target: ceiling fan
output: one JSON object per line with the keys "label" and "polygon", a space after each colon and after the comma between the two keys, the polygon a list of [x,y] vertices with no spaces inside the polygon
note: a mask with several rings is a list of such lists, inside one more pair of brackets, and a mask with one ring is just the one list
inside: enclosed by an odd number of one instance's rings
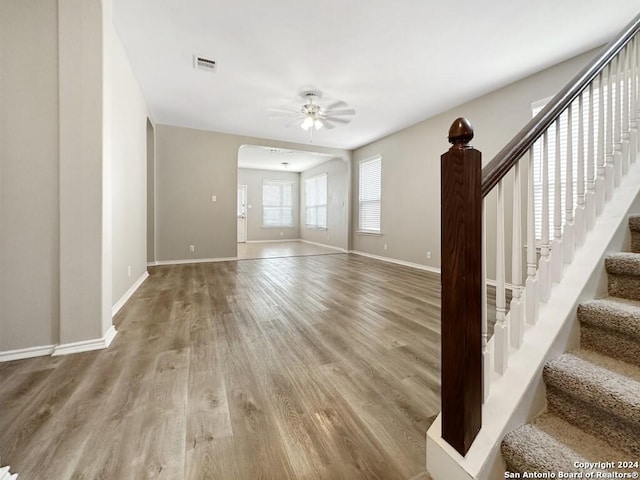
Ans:
{"label": "ceiling fan", "polygon": [[354,108],[349,108],[345,101],[337,100],[325,106],[321,105],[322,94],[318,91],[304,91],[299,94],[305,101],[301,108],[285,107],[274,108],[270,110],[272,118],[284,118],[290,120],[284,125],[287,127],[298,125],[304,130],[310,131],[311,139],[314,131],[323,128],[332,129],[339,125],[346,125],[351,121],[356,112]]}

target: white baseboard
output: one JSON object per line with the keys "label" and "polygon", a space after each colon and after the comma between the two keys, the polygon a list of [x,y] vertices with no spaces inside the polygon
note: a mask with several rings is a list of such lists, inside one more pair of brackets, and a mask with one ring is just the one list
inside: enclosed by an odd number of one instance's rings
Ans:
{"label": "white baseboard", "polygon": [[348,250],[344,249],[343,248],[325,244],[320,243],[307,240],[303,239],[298,240],[303,243],[309,244],[322,247],[333,249],[343,253],[348,253]]}
{"label": "white baseboard", "polygon": [[[252,243],[250,244],[259,243],[273,243],[290,242],[303,241],[299,238],[295,239],[287,239],[267,240],[255,240],[251,241],[247,240],[247,241],[243,243]],[[244,242],[240,242],[238,243],[242,243]]]}
{"label": "white baseboard", "polygon": [[428,266],[396,259],[363,252],[359,251],[352,250],[348,252],[350,253],[371,258],[378,260],[396,264],[413,268],[434,273],[440,274],[441,272],[440,268]]}
{"label": "white baseboard", "polygon": [[135,292],[140,286],[149,276],[148,272],[146,270],[141,276],[114,305],[113,304],[112,311],[112,317],[114,317],[118,312]]}
{"label": "white baseboard", "polygon": [[47,346],[30,347],[28,348],[12,350],[0,352],[0,363],[42,356],[46,356],[51,355],[54,351],[56,345],[45,345]]}
{"label": "white baseboard", "polygon": [[200,263],[205,263],[218,262],[233,261],[238,260],[238,256],[234,257],[230,257],[210,258],[197,259],[177,260],[160,261],[156,261],[154,265],[156,266],[171,265],[189,264]]}
{"label": "white baseboard", "polygon": [[111,343],[117,332],[113,324],[107,331],[102,338],[58,345],[56,346],[51,356],[58,356],[97,350],[107,348]]}

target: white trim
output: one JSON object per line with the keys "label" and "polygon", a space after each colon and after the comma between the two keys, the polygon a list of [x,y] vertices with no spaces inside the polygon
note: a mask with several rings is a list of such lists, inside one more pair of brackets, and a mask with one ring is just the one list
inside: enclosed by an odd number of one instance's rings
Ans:
{"label": "white trim", "polygon": [[276,243],[287,242],[302,241],[302,239],[298,238],[294,239],[289,239],[269,240],[258,240],[248,241],[244,243]]}
{"label": "white trim", "polygon": [[352,250],[348,252],[350,253],[371,258],[378,260],[396,264],[434,273],[440,274],[441,272],[440,268],[428,266],[424,265],[391,258],[363,252],[359,251]]}
{"label": "white trim", "polygon": [[24,359],[50,355],[52,354],[55,348],[55,345],[46,345],[44,346],[32,347],[1,352],[0,353],[0,363],[5,362]]}
{"label": "white trim", "polygon": [[343,253],[349,253],[349,251],[340,247],[324,244],[316,242],[310,241],[303,239],[299,239],[300,242],[313,245],[332,249],[337,250]]}
{"label": "white trim", "polygon": [[147,267],[150,267],[157,266],[157,262],[155,261],[151,261],[153,262],[147,262]]}
{"label": "white trim", "polygon": [[382,236],[383,234],[382,232],[370,231],[361,230],[357,230],[355,233],[359,235],[379,236]]}
{"label": "white trim", "polygon": [[17,480],[18,476],[18,474],[14,473],[15,474],[11,474],[10,470],[10,466],[6,466],[1,468],[0,469],[0,480]]}
{"label": "white trim", "polygon": [[210,258],[196,259],[178,260],[156,261],[155,266],[170,265],[189,264],[202,263],[221,262],[238,260],[237,256],[233,257],[228,257]]}
{"label": "white trim", "polygon": [[112,317],[114,317],[124,305],[140,286],[149,276],[148,271],[145,270],[143,274],[140,277],[127,291],[112,307]]}
{"label": "white trim", "polygon": [[111,343],[117,332],[113,324],[107,331],[102,338],[63,344],[55,346],[52,356],[58,356],[97,350],[107,348]]}

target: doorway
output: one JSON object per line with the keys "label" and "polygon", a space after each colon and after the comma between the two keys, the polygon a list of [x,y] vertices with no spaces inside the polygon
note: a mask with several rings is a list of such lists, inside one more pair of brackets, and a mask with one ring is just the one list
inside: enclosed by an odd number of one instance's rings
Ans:
{"label": "doorway", "polygon": [[238,185],[237,190],[237,243],[246,243],[247,239],[247,216],[246,212],[247,204],[247,185]]}

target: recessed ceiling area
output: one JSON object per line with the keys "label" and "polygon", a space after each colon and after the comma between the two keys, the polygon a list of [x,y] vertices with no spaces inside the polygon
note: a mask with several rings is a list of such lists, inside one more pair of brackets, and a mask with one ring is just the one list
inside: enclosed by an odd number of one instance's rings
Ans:
{"label": "recessed ceiling area", "polygon": [[[243,0],[193,0],[189,2],[144,0],[114,0],[114,23],[144,94],[153,122],[306,144],[311,140],[304,129],[268,118],[270,107],[299,106],[301,91],[313,90],[344,101],[358,113],[348,124],[314,132],[313,144],[346,149],[356,148],[605,43],[638,14],[638,0],[542,0],[531,2],[508,0],[480,0],[476,2],[360,0],[319,2]],[[194,55],[215,60],[215,74],[192,68]]]}
{"label": "recessed ceiling area", "polygon": [[315,166],[335,158],[335,155],[316,152],[306,152],[287,149],[253,145],[244,145],[240,147],[238,154],[238,168],[244,168],[266,170],[272,170],[298,172],[303,172]]}

